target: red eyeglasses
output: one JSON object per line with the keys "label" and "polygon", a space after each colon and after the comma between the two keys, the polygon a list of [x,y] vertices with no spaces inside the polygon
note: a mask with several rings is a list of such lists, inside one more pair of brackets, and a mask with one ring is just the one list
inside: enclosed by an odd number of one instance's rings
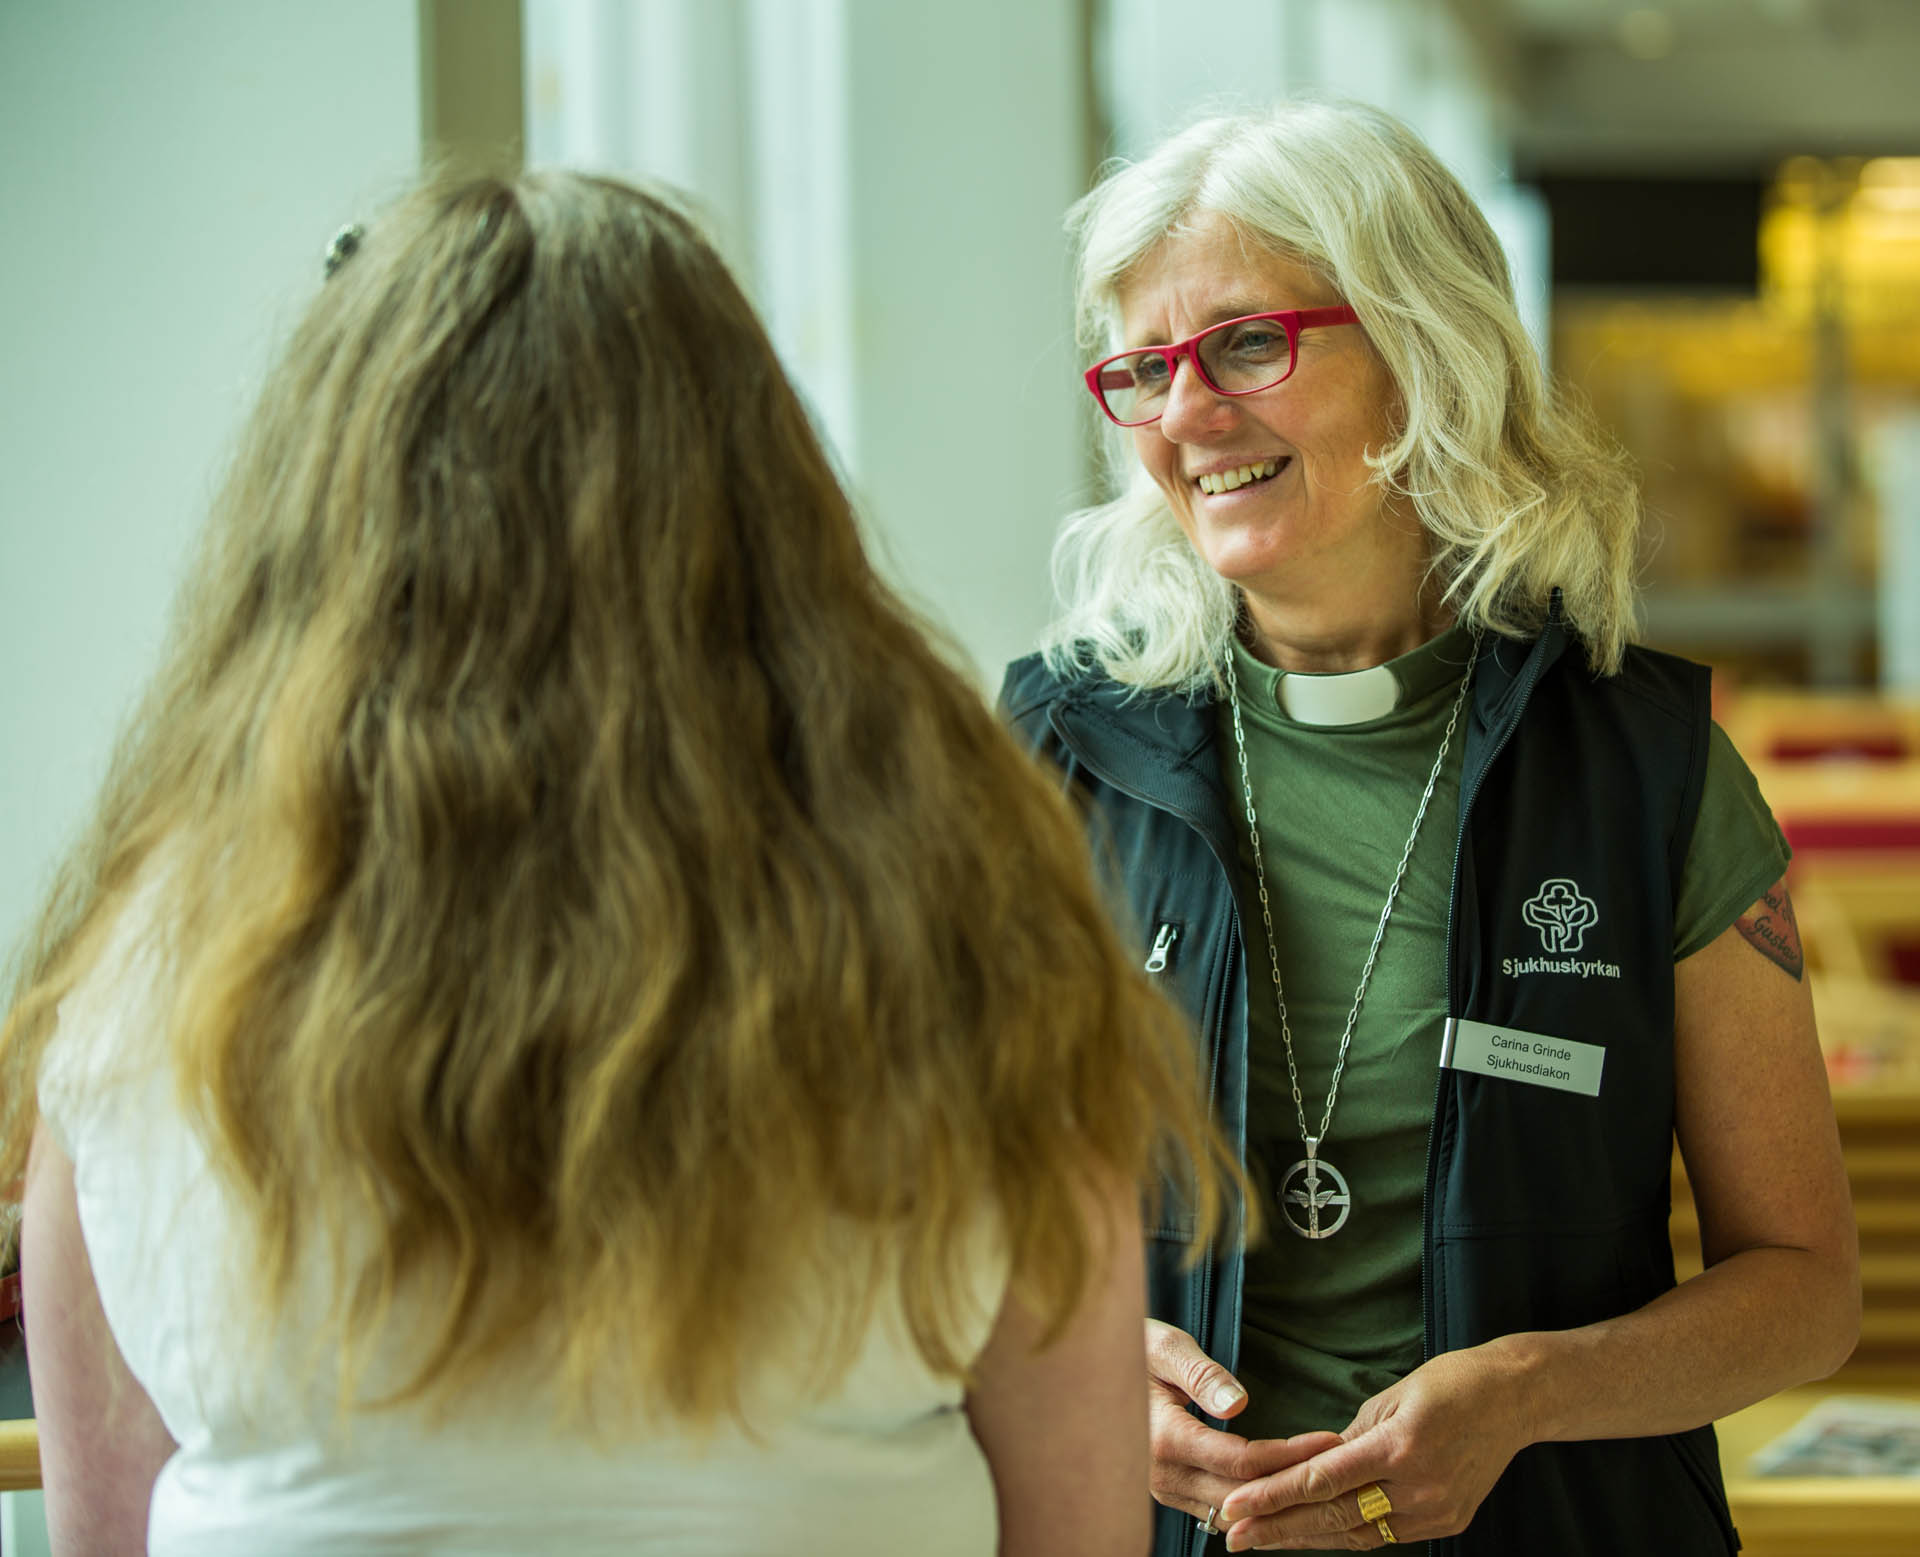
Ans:
{"label": "red eyeglasses", "polygon": [[1238,396],[1252,394],[1285,381],[1296,367],[1298,336],[1307,329],[1360,323],[1357,313],[1347,304],[1302,310],[1287,310],[1243,316],[1217,324],[1179,343],[1133,349],[1102,360],[1085,372],[1085,382],[1106,416],[1120,427],[1146,426],[1162,416],[1180,358],[1189,358],[1202,381],[1219,395]]}

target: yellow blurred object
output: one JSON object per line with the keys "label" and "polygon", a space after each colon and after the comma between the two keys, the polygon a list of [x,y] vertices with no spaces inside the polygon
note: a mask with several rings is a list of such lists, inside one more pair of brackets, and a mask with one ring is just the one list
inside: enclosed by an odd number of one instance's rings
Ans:
{"label": "yellow blurred object", "polygon": [[[1804,590],[1812,574],[1823,508],[1815,376],[1815,333],[1808,324],[1748,298],[1563,298],[1556,306],[1554,360],[1634,460],[1650,520],[1643,577],[1651,595],[1694,587],[1727,593],[1765,583]],[[1853,435],[1860,449],[1872,448],[1878,426],[1920,397],[1920,308],[1908,320],[1846,331],[1844,345]],[[1879,568],[1881,495],[1873,466],[1862,465],[1860,477],[1833,499],[1830,546],[1850,580],[1864,588]],[[1757,613],[1750,618],[1758,642],[1779,639],[1779,623]],[[1680,637],[1656,644],[1698,654],[1703,646]]]}
{"label": "yellow blurred object", "polygon": [[1831,162],[1795,157],[1784,166],[1771,191],[1760,229],[1761,290],[1770,311],[1789,319],[1806,321],[1818,310],[1823,287],[1830,289],[1834,305],[1852,325],[1920,322],[1920,158],[1837,159]]}
{"label": "yellow blurred object", "polygon": [[31,1419],[0,1422],[0,1492],[37,1490],[41,1483],[37,1422]]}
{"label": "yellow blurred object", "polygon": [[1757,297],[1562,292],[1555,299],[1554,361],[1635,460],[1650,521],[1642,557],[1649,642],[1761,678],[1839,684],[1871,681],[1877,673],[1876,582],[1893,495],[1878,452],[1885,429],[1902,425],[1920,398],[1920,157],[1794,159],[1783,166],[1765,199],[1756,238],[1760,283]]}

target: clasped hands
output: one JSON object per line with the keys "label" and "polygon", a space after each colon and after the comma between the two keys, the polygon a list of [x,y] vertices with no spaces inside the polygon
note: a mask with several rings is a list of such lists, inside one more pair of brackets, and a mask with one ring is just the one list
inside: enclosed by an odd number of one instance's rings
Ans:
{"label": "clasped hands", "polygon": [[1246,1392],[1182,1330],[1149,1319],[1147,1344],[1153,1453],[1152,1492],[1157,1501],[1205,1520],[1210,1509],[1230,1551],[1281,1549],[1376,1549],[1387,1544],[1383,1534],[1359,1513],[1359,1490],[1377,1482],[1392,1501],[1389,1527],[1398,1543],[1455,1534],[1463,1529],[1513,1455],[1531,1439],[1525,1395],[1498,1344],[1439,1355],[1365,1403],[1343,1432],[1316,1431],[1281,1440],[1252,1440],[1207,1426],[1187,1410],[1190,1402],[1214,1418],[1232,1418],[1246,1406]]}

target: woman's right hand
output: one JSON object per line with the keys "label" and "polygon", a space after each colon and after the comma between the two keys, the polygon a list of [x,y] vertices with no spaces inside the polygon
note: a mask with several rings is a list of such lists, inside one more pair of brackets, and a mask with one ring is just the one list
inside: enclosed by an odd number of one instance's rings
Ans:
{"label": "woman's right hand", "polygon": [[1313,1432],[1282,1440],[1250,1440],[1199,1421],[1188,1408],[1191,1404],[1215,1419],[1230,1419],[1244,1408],[1248,1395],[1236,1378],[1203,1352],[1191,1335],[1168,1324],[1148,1318],[1145,1325],[1152,1460],[1150,1488],[1155,1501],[1203,1520],[1241,1485],[1302,1461],[1341,1441],[1335,1432]]}

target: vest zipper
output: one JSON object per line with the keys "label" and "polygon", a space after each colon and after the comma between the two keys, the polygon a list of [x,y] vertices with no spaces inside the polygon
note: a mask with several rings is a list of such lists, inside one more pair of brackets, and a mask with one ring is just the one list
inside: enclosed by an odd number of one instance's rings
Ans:
{"label": "vest zipper", "polygon": [[[1231,1359],[1222,1360],[1213,1348],[1211,1313],[1214,1261],[1210,1256],[1199,1266],[1200,1284],[1198,1312],[1204,1334],[1194,1337],[1205,1354],[1235,1374],[1238,1369],[1238,1324],[1239,1296],[1235,1297],[1235,1320]],[[1223,1041],[1212,1041],[1208,1081],[1208,1105],[1210,1114],[1216,1114]],[[1229,881],[1228,910],[1230,937],[1227,945],[1244,944],[1236,896]],[[1228,982],[1224,979],[1212,1015],[1216,1034],[1223,1031],[1227,1018],[1225,1010]],[[1241,1166],[1245,1168],[1244,1121],[1241,1133]]]}
{"label": "vest zipper", "polygon": [[[1480,764],[1460,811],[1451,874],[1445,936],[1447,1016],[1459,1016],[1454,949],[1460,863],[1473,808],[1486,777],[1515,733],[1544,667],[1543,656],[1536,650],[1529,661],[1516,707],[1485,761]],[[1434,1105],[1430,1114],[1426,1171],[1422,1192],[1423,1257],[1421,1263],[1421,1306],[1423,1326],[1423,1360],[1430,1360],[1436,1353],[1432,1302],[1432,1270],[1435,1241],[1430,1206],[1434,1183],[1435,1137],[1441,1104],[1444,1072],[1436,1068]],[[1549,629],[1559,612],[1550,610]]]}
{"label": "vest zipper", "polygon": [[1164,921],[1159,927],[1153,944],[1144,965],[1144,971],[1151,973],[1165,972],[1169,965],[1172,948],[1180,933],[1179,924]]}

